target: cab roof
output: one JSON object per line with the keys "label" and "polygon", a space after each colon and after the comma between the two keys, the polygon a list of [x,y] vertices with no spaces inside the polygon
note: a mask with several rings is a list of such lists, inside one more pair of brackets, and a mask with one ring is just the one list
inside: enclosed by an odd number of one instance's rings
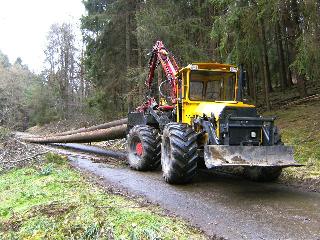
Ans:
{"label": "cab roof", "polygon": [[224,71],[237,72],[238,70],[237,66],[234,65],[217,63],[216,62],[214,63],[194,63],[190,64],[187,66],[180,69],[179,72],[180,72],[188,70],[202,70],[200,69],[207,70],[217,70]]}

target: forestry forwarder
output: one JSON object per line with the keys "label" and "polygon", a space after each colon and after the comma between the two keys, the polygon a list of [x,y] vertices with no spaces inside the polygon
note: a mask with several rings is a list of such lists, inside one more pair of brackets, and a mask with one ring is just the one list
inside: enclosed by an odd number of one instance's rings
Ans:
{"label": "forestry forwarder", "polygon": [[[131,168],[142,171],[156,170],[161,164],[164,178],[169,184],[188,183],[196,173],[197,167],[204,166],[209,169],[221,167],[244,167],[244,173],[250,179],[260,181],[270,181],[279,177],[283,167],[298,166],[293,158],[293,148],[282,144],[278,130],[274,125],[275,117],[259,117],[255,106],[242,103],[242,87],[245,80],[245,75],[243,71],[232,65],[215,63],[194,63],[183,68],[179,69],[174,58],[164,46],[161,41],[157,41],[152,50],[149,65],[150,69],[146,84],[148,91],[146,102],[128,115],[128,159]],[[156,94],[152,94],[152,85],[155,70],[158,64],[161,64],[167,79],[159,85],[159,104],[156,100]],[[165,86],[169,87],[169,94],[164,93]]]}

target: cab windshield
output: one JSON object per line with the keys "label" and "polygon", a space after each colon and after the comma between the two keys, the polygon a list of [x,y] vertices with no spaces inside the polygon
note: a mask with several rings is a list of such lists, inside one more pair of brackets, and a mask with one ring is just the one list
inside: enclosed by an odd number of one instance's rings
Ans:
{"label": "cab windshield", "polygon": [[197,70],[191,71],[190,78],[190,82],[189,99],[196,101],[234,101],[235,97],[236,74],[232,72],[224,72],[204,71]]}

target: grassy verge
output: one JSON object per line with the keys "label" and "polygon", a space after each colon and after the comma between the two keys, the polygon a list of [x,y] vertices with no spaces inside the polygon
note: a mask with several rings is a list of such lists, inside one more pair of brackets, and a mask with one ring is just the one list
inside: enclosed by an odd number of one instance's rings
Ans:
{"label": "grassy verge", "polygon": [[282,139],[285,144],[294,146],[295,150],[295,158],[298,162],[306,165],[305,167],[297,168],[289,168],[285,170],[285,176],[297,178],[305,180],[308,179],[320,179],[320,111],[319,102],[314,102],[306,104],[290,107],[289,109],[270,112],[264,115],[275,115],[279,117],[275,124],[280,128],[282,135]]}
{"label": "grassy verge", "polygon": [[12,170],[0,176],[0,239],[161,239],[204,239],[205,237],[182,221],[162,214],[160,209],[149,205],[143,206],[137,201],[118,195],[107,193],[96,185],[91,183],[80,173],[70,168],[65,157],[53,154],[48,154],[43,164],[36,167],[30,167]]}

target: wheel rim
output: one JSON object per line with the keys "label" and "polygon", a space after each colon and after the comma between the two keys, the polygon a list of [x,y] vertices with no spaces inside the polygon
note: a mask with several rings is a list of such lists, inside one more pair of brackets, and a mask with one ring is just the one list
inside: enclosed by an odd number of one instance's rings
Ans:
{"label": "wheel rim", "polygon": [[136,148],[136,153],[138,156],[142,156],[143,152],[142,142],[141,144],[141,142],[137,142],[136,145],[135,150]]}
{"label": "wheel rim", "polygon": [[130,143],[129,148],[129,161],[130,161],[135,164],[139,162],[141,160],[143,153],[143,146],[141,141],[139,137],[135,136],[136,137],[133,137]]}

